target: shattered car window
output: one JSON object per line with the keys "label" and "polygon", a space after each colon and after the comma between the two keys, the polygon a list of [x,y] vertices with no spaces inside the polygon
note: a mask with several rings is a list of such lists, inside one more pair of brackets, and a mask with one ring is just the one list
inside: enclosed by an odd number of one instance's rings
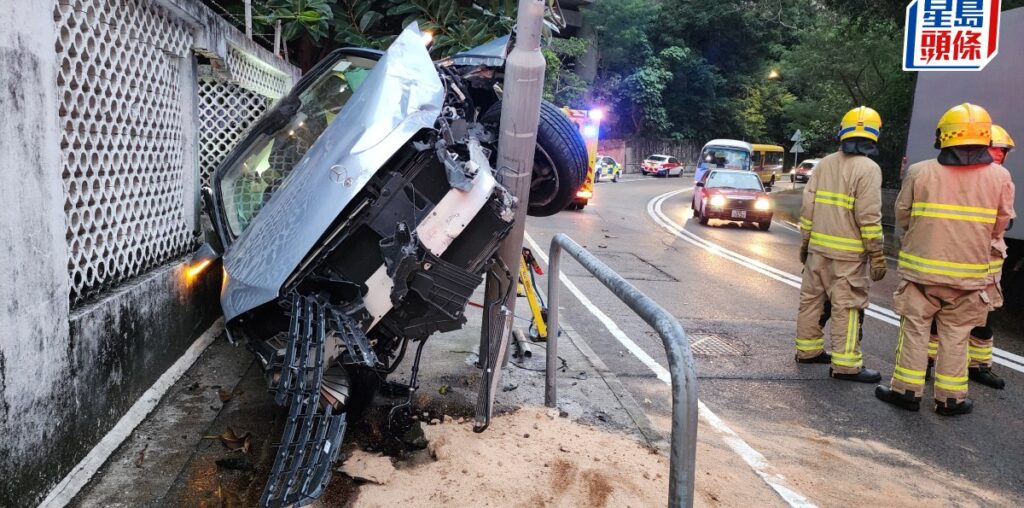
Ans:
{"label": "shattered car window", "polygon": [[366,78],[376,62],[365,58],[349,57],[340,61],[299,96],[298,101],[283,102],[274,109],[281,119],[271,125],[239,160],[237,164],[226,169],[220,182],[227,222],[233,236],[237,237],[245,230],[260,210],[287,181],[289,175]]}

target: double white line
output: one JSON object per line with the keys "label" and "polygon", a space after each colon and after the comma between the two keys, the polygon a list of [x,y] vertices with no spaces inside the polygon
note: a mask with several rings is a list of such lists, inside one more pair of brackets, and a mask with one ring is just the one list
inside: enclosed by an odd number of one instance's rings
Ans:
{"label": "double white line", "polygon": [[[663,203],[670,198],[684,192],[691,191],[692,186],[660,195],[651,200],[647,206],[647,213],[653,220],[675,236],[707,251],[761,274],[799,289],[801,285],[801,277],[784,271],[715,244],[689,231],[668,217],[662,210]],[[1024,357],[993,347],[993,361],[1024,374]],[[894,326],[899,326],[900,317],[890,309],[871,303],[865,313],[871,317]]]}

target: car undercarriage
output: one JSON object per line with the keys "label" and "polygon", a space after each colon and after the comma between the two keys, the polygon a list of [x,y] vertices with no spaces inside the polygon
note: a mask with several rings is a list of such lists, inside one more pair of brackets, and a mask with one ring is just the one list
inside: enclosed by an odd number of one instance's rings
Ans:
{"label": "car undercarriage", "polygon": [[[262,506],[304,505],[320,496],[330,477],[350,417],[366,405],[413,348],[412,380],[400,390],[407,400],[391,409],[391,418],[410,409],[422,347],[430,335],[463,327],[468,300],[489,271],[499,281],[502,296],[514,290],[516,267],[504,266],[494,254],[511,228],[517,202],[500,182],[502,175],[491,166],[496,157],[497,126],[480,121],[499,100],[479,101],[483,92],[494,94],[492,83],[479,79],[481,69],[432,63],[413,24],[383,54],[369,50],[340,50],[307,74],[292,93],[265,115],[216,172],[207,207],[222,245],[224,274],[221,302],[230,340],[243,342],[256,354],[276,403],[288,408],[288,417],[261,502]],[[581,138],[571,153],[586,162]]]}

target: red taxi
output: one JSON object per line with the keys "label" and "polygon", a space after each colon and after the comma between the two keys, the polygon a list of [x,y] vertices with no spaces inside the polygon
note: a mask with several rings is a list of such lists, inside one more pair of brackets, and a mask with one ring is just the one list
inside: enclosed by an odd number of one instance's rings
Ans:
{"label": "red taxi", "polygon": [[770,228],[773,212],[772,203],[758,176],[752,172],[729,170],[711,170],[706,173],[700,182],[696,182],[693,213],[701,225],[707,225],[710,219],[746,223],[756,223],[761,230],[766,231]]}
{"label": "red taxi", "polygon": [[672,176],[681,177],[683,166],[677,158],[669,155],[656,154],[646,157],[641,166],[642,173],[645,175],[668,176]]}

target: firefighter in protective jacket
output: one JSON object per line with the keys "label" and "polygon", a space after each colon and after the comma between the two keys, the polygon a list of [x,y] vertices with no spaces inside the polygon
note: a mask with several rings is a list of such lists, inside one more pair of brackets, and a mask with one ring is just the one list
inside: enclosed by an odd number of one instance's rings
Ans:
{"label": "firefighter in protective jacket", "polygon": [[[830,363],[830,377],[873,384],[881,379],[877,371],[864,368],[859,334],[862,312],[868,305],[869,280],[880,281],[886,272],[881,223],[881,169],[869,156],[876,154],[881,125],[880,115],[871,108],[857,107],[843,117],[839,134],[840,150],[822,159],[804,191],[800,222],[802,234],[800,257],[804,267],[797,324],[796,361],[800,363]],[[830,331],[831,355],[826,352],[823,328],[819,321],[825,300],[831,301]]]}
{"label": "firefighter in protective jacket", "polygon": [[1014,188],[1008,171],[994,162],[988,150],[991,142],[992,121],[987,111],[979,106],[965,103],[948,110],[938,122],[936,145],[940,150],[938,158],[915,164],[909,168],[896,204],[897,225],[903,233],[898,265],[901,279],[894,294],[894,310],[901,315],[894,371],[890,386],[876,386],[875,396],[890,404],[912,411],[919,410],[925,383],[931,322],[935,319],[938,338],[934,377],[935,411],[942,415],[968,414],[974,405],[968,397],[968,337],[973,327],[984,325],[992,301],[986,289],[993,284],[1002,262],[994,263],[993,247],[1003,244],[1003,235],[1013,215]]}
{"label": "firefighter in protective jacket", "polygon": [[[1006,381],[992,370],[994,341],[992,328],[990,323],[991,312],[984,325],[973,328],[970,333],[968,345],[969,364],[967,377],[971,380],[996,389],[1003,389]],[[1002,265],[1007,254],[1005,241],[993,245],[992,254],[992,283],[986,288],[990,301],[990,306],[993,310],[1001,307],[1003,303],[1001,280]],[[1002,126],[992,125],[992,139],[989,151],[994,163],[1002,165],[1010,151],[1014,149],[1014,141]],[[934,361],[937,354],[939,341],[936,323],[933,319],[929,349],[929,374],[934,367]]]}

